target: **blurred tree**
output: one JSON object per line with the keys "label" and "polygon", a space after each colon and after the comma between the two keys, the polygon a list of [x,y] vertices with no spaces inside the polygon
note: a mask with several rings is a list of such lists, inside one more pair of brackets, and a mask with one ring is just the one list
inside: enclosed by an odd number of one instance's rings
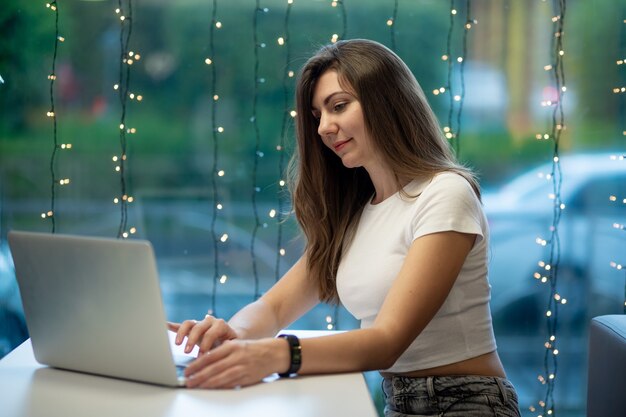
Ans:
{"label": "blurred tree", "polygon": [[18,0],[4,0],[0,9],[0,74],[4,80],[4,84],[0,84],[0,137],[6,137],[11,133],[28,127],[28,113],[44,103],[47,95],[48,76],[51,66],[51,53],[54,41],[54,17],[42,2],[26,2]]}
{"label": "blurred tree", "polygon": [[568,27],[566,49],[568,79],[575,102],[576,126],[581,129],[571,129],[580,145],[588,147],[604,144],[611,146],[623,146],[623,139],[612,132],[619,133],[620,128],[614,124],[624,117],[624,107],[620,104],[620,96],[612,93],[613,88],[623,86],[624,78],[619,79],[624,70],[616,65],[616,60],[624,58],[626,33],[626,0],[612,1],[577,2],[576,6],[568,9]]}

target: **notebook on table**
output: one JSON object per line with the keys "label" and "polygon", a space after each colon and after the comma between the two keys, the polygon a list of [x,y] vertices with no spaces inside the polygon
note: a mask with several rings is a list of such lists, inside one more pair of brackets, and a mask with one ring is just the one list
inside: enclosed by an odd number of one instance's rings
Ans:
{"label": "notebook on table", "polygon": [[66,235],[11,231],[8,238],[35,358],[39,363],[63,369],[168,386],[185,386],[181,370],[194,357],[173,355],[163,307],[154,252],[149,241],[113,239]]}

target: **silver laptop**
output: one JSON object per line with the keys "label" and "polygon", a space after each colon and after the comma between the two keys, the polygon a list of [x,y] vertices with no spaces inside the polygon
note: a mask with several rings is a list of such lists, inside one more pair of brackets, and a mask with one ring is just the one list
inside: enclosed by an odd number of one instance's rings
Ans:
{"label": "silver laptop", "polygon": [[[151,245],[147,241],[98,238],[11,231],[8,238],[35,357],[39,363],[59,368],[169,386],[184,386],[181,369],[185,363],[176,365],[170,344],[162,302],[154,253]],[[188,356],[177,359],[187,363],[192,359]]]}

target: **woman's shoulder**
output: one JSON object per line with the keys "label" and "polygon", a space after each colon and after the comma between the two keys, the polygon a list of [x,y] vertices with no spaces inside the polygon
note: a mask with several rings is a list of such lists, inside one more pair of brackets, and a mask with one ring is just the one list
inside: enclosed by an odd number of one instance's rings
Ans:
{"label": "woman's shoulder", "polygon": [[426,188],[432,190],[444,189],[448,191],[455,190],[462,191],[467,189],[472,190],[472,186],[467,178],[461,174],[453,171],[444,171],[434,175],[429,182]]}
{"label": "woman's shoulder", "polygon": [[[400,193],[401,197],[405,197],[419,205],[417,200],[444,199],[479,199],[469,179],[462,174],[454,171],[444,171],[436,173],[429,177],[417,178],[409,182],[403,189],[403,193]],[[416,198],[424,195],[425,198],[415,200]]]}
{"label": "woman's shoulder", "polygon": [[432,182],[444,181],[465,183],[469,185],[469,183],[465,176],[458,172],[454,171],[443,171],[433,175],[431,183]]}

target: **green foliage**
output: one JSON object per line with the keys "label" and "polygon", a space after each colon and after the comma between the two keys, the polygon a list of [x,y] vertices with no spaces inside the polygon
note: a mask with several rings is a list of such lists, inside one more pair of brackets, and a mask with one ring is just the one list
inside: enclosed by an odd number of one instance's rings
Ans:
{"label": "green foliage", "polygon": [[[585,120],[593,123],[601,122],[612,122],[621,112],[621,118],[624,118],[624,104],[619,105],[620,100],[619,96],[607,94],[615,87],[622,86],[616,82],[619,78],[619,73],[624,73],[623,68],[618,68],[616,61],[624,57],[626,32],[626,25],[606,24],[614,22],[621,23],[626,15],[626,1],[597,1],[589,3],[587,7],[573,7],[567,17],[569,21],[568,27],[574,29],[567,32],[566,55],[568,59],[565,64],[569,80],[574,80],[576,90],[580,95],[577,99],[577,111]],[[583,138],[587,143],[589,138]]]}
{"label": "green foliage", "polygon": [[[210,54],[212,2],[194,1],[160,2],[135,0],[131,48],[141,53],[141,59],[131,69],[131,91],[144,96],[141,105],[129,100],[127,122],[139,132],[129,137],[129,153],[135,187],[209,186],[214,148],[211,115],[215,105],[217,125],[226,129],[218,137],[219,164],[229,172],[221,184],[228,189],[247,189],[252,186],[251,172],[256,138],[251,119],[253,110],[255,51],[253,22],[256,14],[258,43],[266,46],[258,50],[258,70],[263,82],[257,83],[257,120],[263,157],[259,161],[258,184],[270,199],[277,188],[279,151],[284,110],[291,110],[294,78],[287,79],[288,105],[285,109],[283,78],[285,68],[296,71],[317,47],[344,31],[341,8],[319,1],[294,1],[287,29],[285,25],[286,1],[268,0],[261,3],[268,12],[256,12],[253,3],[240,1],[217,2],[221,29],[214,29],[216,85],[219,102],[211,98],[212,68],[203,62]],[[65,75],[54,84],[60,141],[74,144],[72,152],[60,158],[60,170],[86,170],[77,195],[107,195],[99,184],[102,178],[115,185],[110,158],[119,153],[120,100],[113,88],[119,77],[119,21],[112,2],[63,1],[59,4],[61,34],[67,39],[60,46],[56,69]],[[49,107],[49,82],[54,34],[54,14],[41,2],[5,0],[0,11],[0,73],[7,83],[0,85],[0,157],[6,169],[1,172],[6,194],[26,195],[24,187],[39,175],[45,178],[51,150],[52,123],[45,115]],[[568,112],[568,132],[564,139],[564,150],[615,145],[622,128],[615,126],[623,116],[624,105],[618,106],[619,97],[596,93],[613,87],[618,71],[613,61],[623,47],[618,41],[624,29],[618,25],[598,24],[584,20],[590,12],[601,22],[624,11],[621,2],[602,1],[597,4],[575,3],[568,10],[569,27],[586,30],[568,30],[566,73],[577,115]],[[426,91],[437,114],[444,120],[447,116],[448,100],[431,96],[430,91],[446,84],[447,66],[440,58],[445,51],[449,21],[448,3],[437,1],[401,2],[394,28],[398,54],[407,62]],[[466,108],[460,157],[480,172],[487,183],[550,153],[549,145],[536,142],[530,134],[512,139],[507,129],[506,110],[475,123],[476,112]],[[347,4],[346,34],[348,38],[361,37],[374,39],[391,46],[391,28],[385,23],[393,11],[392,1],[367,0]],[[93,173],[79,163],[80,157],[103,161]],[[19,174],[19,158],[29,159],[30,172]],[[291,57],[286,60],[286,47],[276,43],[279,37],[287,38]],[[288,125],[288,149],[292,149],[293,127]],[[530,122],[539,126],[548,124],[544,116]],[[458,50],[461,33],[458,29],[452,41]],[[493,6],[484,6],[475,13],[486,13]],[[482,46],[470,43],[470,54]],[[495,62],[489,62],[498,71],[507,72]],[[42,168],[33,168],[35,159]]]}
{"label": "green foliage", "polygon": [[15,0],[4,0],[0,9],[0,74],[4,80],[4,84],[0,84],[0,134],[5,135],[9,132],[28,128],[30,105],[33,101],[40,101],[45,97],[46,91],[47,77],[51,60],[54,37],[54,23],[52,19],[46,18],[50,10],[46,9],[45,3]]}

